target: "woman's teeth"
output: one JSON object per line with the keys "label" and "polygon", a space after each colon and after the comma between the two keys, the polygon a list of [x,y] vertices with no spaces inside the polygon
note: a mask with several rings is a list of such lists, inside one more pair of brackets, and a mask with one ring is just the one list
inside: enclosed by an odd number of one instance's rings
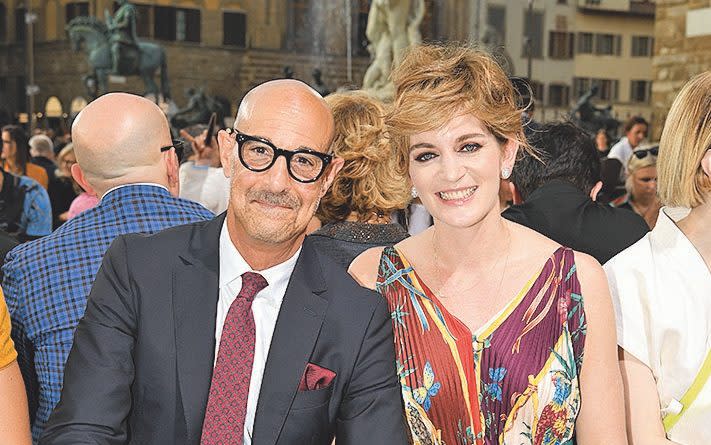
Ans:
{"label": "woman's teeth", "polygon": [[471,187],[466,189],[456,191],[448,192],[440,192],[438,193],[441,199],[449,201],[450,200],[462,200],[467,198],[473,194],[478,187]]}

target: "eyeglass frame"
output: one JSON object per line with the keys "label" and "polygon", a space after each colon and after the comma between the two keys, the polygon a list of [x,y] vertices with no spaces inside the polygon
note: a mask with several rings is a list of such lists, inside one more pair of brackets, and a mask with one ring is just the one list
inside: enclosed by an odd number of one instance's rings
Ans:
{"label": "eyeglass frame", "polygon": [[638,159],[643,159],[647,157],[647,156],[651,154],[653,156],[658,156],[658,152],[659,148],[658,146],[654,146],[647,149],[637,150],[633,151],[633,155]]}
{"label": "eyeglass frame", "polygon": [[184,149],[185,143],[181,140],[172,140],[172,145],[165,146],[160,148],[160,152],[165,152],[173,148],[175,149],[176,156],[178,159],[178,163],[182,162],[182,160],[184,153]]}
{"label": "eyeglass frame", "polygon": [[[291,178],[298,182],[307,184],[315,182],[321,178],[334,158],[332,154],[323,153],[312,149],[306,149],[290,150],[279,148],[271,142],[263,138],[246,134],[232,128],[224,129],[230,137],[235,134],[235,140],[238,150],[238,157],[243,166],[249,170],[255,172],[263,172],[269,170],[280,156],[284,156],[288,173]],[[273,150],[274,154],[270,163],[265,168],[255,168],[248,166],[242,155],[241,145],[247,141],[259,142],[268,146]],[[322,167],[318,174],[312,179],[306,180],[296,177],[291,168],[291,160],[293,156],[298,154],[307,154],[317,156],[322,162]]]}

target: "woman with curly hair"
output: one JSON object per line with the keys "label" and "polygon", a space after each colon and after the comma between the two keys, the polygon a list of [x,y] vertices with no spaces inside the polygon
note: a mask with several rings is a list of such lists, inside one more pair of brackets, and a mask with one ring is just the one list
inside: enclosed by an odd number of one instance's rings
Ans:
{"label": "woman with curly hair", "polygon": [[332,148],[335,155],[345,160],[344,165],[329,190],[322,199],[317,214],[323,225],[320,229],[311,234],[311,239],[318,244],[340,264],[347,268],[353,259],[361,253],[371,247],[393,245],[406,237],[407,233],[401,225],[391,222],[392,214],[406,207],[411,197],[404,170],[397,161],[396,153],[387,136],[384,123],[385,107],[381,102],[361,91],[330,94],[326,99],[333,112],[335,124],[335,135]]}
{"label": "woman with curly hair", "polygon": [[510,177],[519,148],[528,150],[513,85],[496,61],[485,51],[459,46],[422,45],[412,49],[392,74],[396,93],[393,107],[386,119],[402,167],[408,171],[410,183],[433,218],[434,226],[389,248],[370,249],[355,259],[349,270],[360,283],[379,292],[387,301],[392,317],[397,364],[406,416],[414,444],[565,444],[625,444],[623,398],[610,296],[602,268],[592,257],[566,248],[530,229],[504,219],[500,213],[499,195],[500,179]]}

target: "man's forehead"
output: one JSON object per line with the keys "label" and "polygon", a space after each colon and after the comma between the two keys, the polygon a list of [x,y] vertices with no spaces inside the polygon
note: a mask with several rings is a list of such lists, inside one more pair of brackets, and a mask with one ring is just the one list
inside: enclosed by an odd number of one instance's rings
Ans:
{"label": "man's forehead", "polygon": [[295,149],[301,147],[306,147],[326,152],[329,148],[330,138],[329,130],[327,125],[320,125],[316,122],[305,119],[298,120],[294,119],[287,119],[277,116],[273,116],[260,119],[245,119],[235,123],[235,128],[240,132],[255,136],[266,138],[275,144],[287,149]]}

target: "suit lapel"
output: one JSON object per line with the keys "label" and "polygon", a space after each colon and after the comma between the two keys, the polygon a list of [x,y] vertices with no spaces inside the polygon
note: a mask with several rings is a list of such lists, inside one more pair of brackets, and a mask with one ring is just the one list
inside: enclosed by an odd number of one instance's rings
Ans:
{"label": "suit lapel", "polygon": [[298,385],[311,355],[325,316],[328,302],[320,296],[325,290],[325,285],[316,254],[307,242],[303,247],[286,291],[278,317],[267,360],[256,411],[253,433],[255,443],[272,445],[276,443],[297,390]]}
{"label": "suit lapel", "polygon": [[178,383],[187,428],[188,442],[199,441],[211,382],[214,358],[216,315],[218,298],[219,258],[219,237],[224,219],[224,214],[203,225],[196,226],[189,241],[187,249],[179,254],[173,270],[173,302]]}

